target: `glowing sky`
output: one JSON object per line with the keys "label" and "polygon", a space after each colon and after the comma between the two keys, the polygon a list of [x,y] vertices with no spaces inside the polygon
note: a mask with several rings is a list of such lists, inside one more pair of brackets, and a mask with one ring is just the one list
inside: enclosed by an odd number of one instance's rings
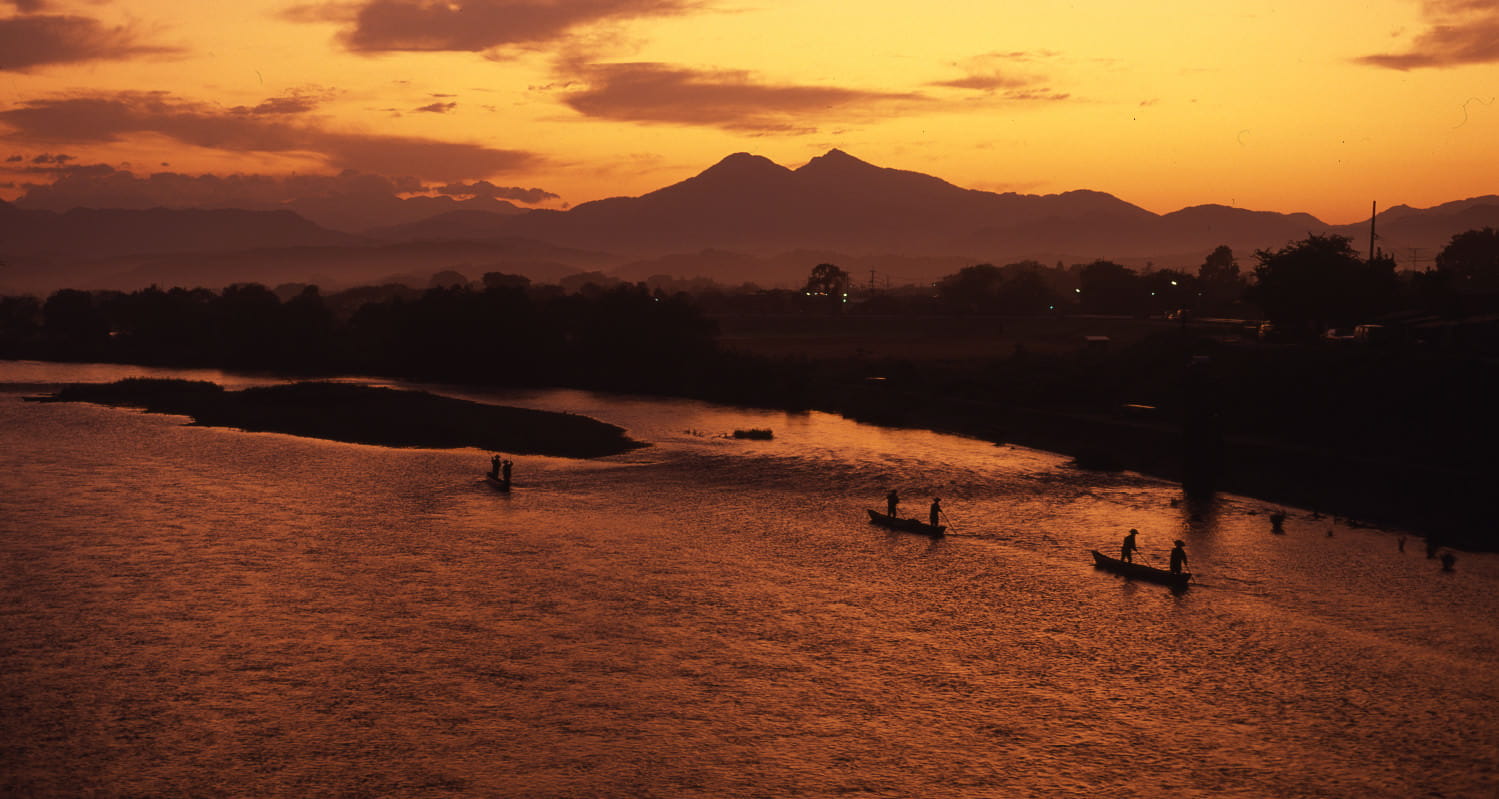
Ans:
{"label": "glowing sky", "polygon": [[1499,191],[1499,0],[1217,0],[1076,0],[1072,2],[771,0],[242,0],[0,0],[0,198],[15,200],[35,185],[61,181],[54,193],[84,202],[121,194],[155,194],[172,205],[284,200],[360,180],[375,190],[484,194],[549,207],[653,190],[697,173],[729,153],[747,150],[793,167],[835,146],[877,165],[926,172],[968,188],[1039,193],[1095,188],[1160,213],[1203,202],[1314,215],[1334,224],[1366,218],[1370,202],[1424,206]]}

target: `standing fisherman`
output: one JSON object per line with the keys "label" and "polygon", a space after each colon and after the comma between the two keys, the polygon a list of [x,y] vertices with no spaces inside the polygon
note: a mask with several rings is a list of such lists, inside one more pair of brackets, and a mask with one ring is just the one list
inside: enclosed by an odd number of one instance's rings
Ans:
{"label": "standing fisherman", "polygon": [[1133,563],[1133,553],[1139,550],[1136,541],[1136,537],[1138,533],[1137,529],[1132,528],[1124,538],[1121,547],[1121,560]]}
{"label": "standing fisherman", "polygon": [[899,498],[897,490],[892,488],[888,493],[886,498],[887,504],[887,515],[893,518],[897,516],[897,507],[899,502]]}
{"label": "standing fisherman", "polygon": [[933,528],[939,526],[939,517],[941,512],[940,503],[940,498],[934,498],[931,504],[929,514],[930,524]]}
{"label": "standing fisherman", "polygon": [[1176,539],[1174,548],[1170,552],[1170,571],[1174,574],[1181,574],[1187,565],[1187,558],[1184,548],[1184,541]]}

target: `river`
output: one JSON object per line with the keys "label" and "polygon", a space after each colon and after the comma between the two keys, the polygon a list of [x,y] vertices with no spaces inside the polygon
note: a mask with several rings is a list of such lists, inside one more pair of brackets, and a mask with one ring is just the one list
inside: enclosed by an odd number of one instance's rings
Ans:
{"label": "river", "polygon": [[[454,396],[586,415],[620,425],[651,447],[594,461],[516,455],[515,491],[499,495],[481,480],[489,454],[475,450],[394,449],[186,425],[184,418],[83,404],[23,402],[39,385],[147,375],[211,379],[235,388],[267,379],[136,367],[0,362],[0,689],[0,793],[6,796],[491,797],[1496,797],[1499,779],[1499,555],[1463,553],[1446,573],[1414,536],[1322,518],[1292,507],[1282,536],[1271,535],[1266,503],[1229,495],[1195,506],[1156,478],[1073,470],[1060,455],[927,432],[873,427],[823,413],[796,414],[570,391],[493,392],[436,387]],[[1158,563],[1174,538],[1184,539],[1198,583],[1182,594],[1094,570],[1088,549],[1113,550],[1130,527]],[[865,515],[896,485],[911,516],[940,495],[955,534],[938,540],[871,527]],[[772,441],[733,440],[725,434],[747,426],[774,429]]]}

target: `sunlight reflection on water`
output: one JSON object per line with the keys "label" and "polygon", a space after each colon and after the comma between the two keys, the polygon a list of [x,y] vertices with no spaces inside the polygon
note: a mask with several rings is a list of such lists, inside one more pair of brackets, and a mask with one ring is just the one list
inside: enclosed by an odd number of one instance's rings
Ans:
{"label": "sunlight reflection on water", "polygon": [[[1400,554],[1389,531],[1351,528],[1292,508],[1285,536],[1270,536],[1265,504],[1231,495],[1193,508],[1168,484],[1135,475],[1077,472],[1053,454],[922,432],[871,428],[825,414],[792,414],[570,392],[448,393],[589,415],[623,426],[652,447],[597,461],[517,456],[516,491],[499,495],[481,481],[484,452],[401,450],[184,426],[181,419],[85,405],[33,404],[0,390],[0,543],[8,565],[3,584],[6,793],[15,795],[726,796],[1332,796],[1495,795],[1499,572],[1493,556],[1463,554],[1456,573],[1442,575],[1414,541]],[[1202,584],[1181,595],[1093,570],[1086,550],[1111,547],[1133,526],[1151,558],[1183,537]],[[913,516],[939,493],[956,534],[941,540],[886,532],[863,517],[895,485]],[[0,367],[0,380],[39,384],[126,368]],[[772,427],[772,442],[724,438],[741,427]]]}

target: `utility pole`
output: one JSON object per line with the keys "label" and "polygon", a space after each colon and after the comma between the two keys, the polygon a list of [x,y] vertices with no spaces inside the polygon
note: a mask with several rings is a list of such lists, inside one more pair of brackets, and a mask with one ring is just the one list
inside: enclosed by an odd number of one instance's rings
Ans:
{"label": "utility pole", "polygon": [[870,280],[869,287],[871,292],[875,290],[876,286],[876,269],[870,269]]}
{"label": "utility pole", "polygon": [[1375,258],[1375,245],[1376,235],[1375,230],[1377,201],[1371,201],[1370,239],[1368,260],[1371,264]]}

